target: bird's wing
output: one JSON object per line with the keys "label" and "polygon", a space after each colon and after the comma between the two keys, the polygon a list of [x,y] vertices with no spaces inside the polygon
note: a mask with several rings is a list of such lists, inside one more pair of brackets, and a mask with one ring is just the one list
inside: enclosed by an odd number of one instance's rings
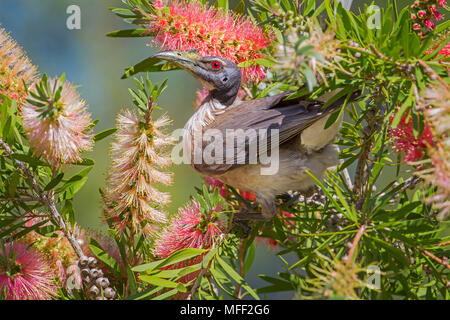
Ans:
{"label": "bird's wing", "polygon": [[291,93],[283,93],[278,95],[266,97],[261,99],[239,102],[231,106],[223,113],[216,116],[214,121],[204,128],[204,132],[210,129],[220,130],[223,141],[213,139],[209,141],[203,141],[203,150],[209,145],[209,150],[216,149],[210,144],[220,143],[224,154],[217,156],[222,159],[212,164],[203,163],[194,165],[195,169],[205,174],[221,174],[255,160],[255,150],[251,148],[257,148],[256,157],[271,151],[271,138],[273,134],[272,130],[277,130],[279,134],[279,146],[299,134],[309,126],[343,104],[345,97],[338,100],[325,109],[322,108],[323,103],[318,101],[309,101],[298,99],[282,101]]}

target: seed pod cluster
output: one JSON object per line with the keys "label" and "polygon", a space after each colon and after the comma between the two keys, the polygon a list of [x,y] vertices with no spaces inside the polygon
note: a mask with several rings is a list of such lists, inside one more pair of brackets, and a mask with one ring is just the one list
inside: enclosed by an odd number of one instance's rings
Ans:
{"label": "seed pod cluster", "polygon": [[77,263],[81,270],[81,277],[88,294],[91,299],[96,300],[114,300],[116,296],[116,292],[110,287],[110,283],[107,277],[105,277],[103,271],[95,266],[98,264],[96,259],[92,257],[87,257],[85,256],[78,260]]}

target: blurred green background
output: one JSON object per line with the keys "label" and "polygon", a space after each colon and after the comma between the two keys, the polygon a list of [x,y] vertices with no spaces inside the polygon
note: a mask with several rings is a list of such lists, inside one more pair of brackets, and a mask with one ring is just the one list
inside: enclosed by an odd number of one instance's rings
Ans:
{"label": "blurred green background", "polygon": [[[80,86],[79,91],[88,104],[93,119],[101,119],[94,132],[114,127],[116,114],[123,108],[133,108],[127,87],[134,87],[134,81],[120,79],[125,67],[132,65],[155,53],[155,48],[146,45],[150,38],[122,39],[109,38],[104,35],[111,31],[130,27],[107,9],[111,7],[118,7],[122,5],[121,0],[0,0],[0,23],[23,48],[41,73],[46,73],[50,76],[58,76],[65,72],[68,80]],[[82,227],[101,229],[99,188],[103,186],[109,161],[108,151],[111,137],[98,143],[92,153],[85,155],[95,160],[96,164],[89,176],[88,182],[78,194],[75,201],[77,220]],[[169,87],[160,98],[159,104],[173,120],[173,129],[182,127],[192,113],[196,89],[201,87],[187,72],[175,71],[170,73],[150,74],[152,81],[160,82],[167,77]],[[189,199],[201,182],[200,177],[187,165],[172,167],[175,178],[174,185],[168,189],[172,195],[172,204],[168,211],[174,212]],[[258,287],[265,285],[256,275],[263,273],[273,275],[284,266],[275,255],[276,251],[270,250],[263,244],[259,244],[256,259],[248,277],[251,286]],[[73,3],[81,7],[81,30],[68,30],[66,26],[67,7]],[[292,298],[294,293],[288,292],[284,294],[269,295],[270,298]],[[371,1],[360,1],[353,2],[353,9]],[[374,1],[382,7],[387,1]],[[232,9],[238,1],[231,1]],[[410,1],[399,1],[403,6]],[[293,257],[283,257],[292,262]]]}

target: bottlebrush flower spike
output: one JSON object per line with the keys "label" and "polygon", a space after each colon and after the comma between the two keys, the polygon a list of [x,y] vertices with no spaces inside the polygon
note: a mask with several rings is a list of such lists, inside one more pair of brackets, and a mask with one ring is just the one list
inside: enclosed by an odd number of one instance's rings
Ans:
{"label": "bottlebrush flower spike", "polygon": [[126,109],[117,116],[117,131],[111,147],[111,154],[112,164],[107,179],[107,187],[104,194],[105,210],[105,217],[111,220],[118,230],[122,231],[127,227],[131,228],[136,231],[141,231],[145,234],[151,234],[153,223],[161,223],[166,221],[166,214],[163,210],[170,202],[170,194],[158,190],[153,186],[158,183],[169,186],[172,182],[172,174],[158,170],[167,167],[171,164],[170,158],[165,152],[168,146],[172,144],[173,138],[163,133],[161,129],[169,124],[171,120],[164,116],[153,122],[150,116],[141,120],[138,115]]}
{"label": "bottlebrush flower spike", "polygon": [[[404,158],[407,163],[414,162],[420,160],[425,154],[427,148],[433,145],[433,136],[430,130],[429,126],[425,121],[425,126],[421,136],[417,137],[414,136],[412,115],[408,119],[407,115],[403,115],[401,119],[396,128],[390,128],[389,134],[393,142],[395,151],[400,152],[398,153],[405,152]],[[395,116],[395,115],[391,117],[391,122]]]}
{"label": "bottlebrush flower spike", "polygon": [[426,32],[434,30],[436,27],[435,22],[431,20],[440,21],[445,17],[441,13],[437,11],[437,7],[445,7],[447,0],[432,0],[428,1],[423,1],[419,4],[416,0],[410,7],[412,11],[411,15],[411,19],[417,22],[413,24],[413,30],[418,31],[419,35],[424,37]]}
{"label": "bottlebrush flower spike", "polygon": [[[217,201],[218,197],[218,189],[215,190],[214,200],[205,198],[206,207],[202,207],[197,200],[193,200],[186,206],[180,209],[177,215],[171,219],[166,228],[155,242],[153,253],[156,257],[165,259],[174,253],[182,249],[189,248],[195,248],[208,249],[213,248],[220,238],[225,235],[227,225],[225,217],[222,213],[224,204]],[[200,255],[192,259],[171,265],[169,269],[176,269],[200,263],[205,255]],[[200,271],[196,271],[186,275],[177,281],[183,283],[187,283],[196,278]],[[181,294],[176,298],[183,299],[186,295]]]}
{"label": "bottlebrush flower spike", "polygon": [[[306,65],[314,72],[317,80],[325,79],[323,68],[334,69],[333,62],[340,60],[339,50],[341,46],[341,42],[335,38],[334,34],[329,28],[324,32],[319,24],[314,19],[306,19],[297,24],[297,22],[291,27],[286,30],[286,41],[277,45],[276,50],[276,56],[278,63],[271,69],[275,72],[283,79],[287,79],[291,80],[297,76],[293,75],[294,70],[298,70],[299,66]],[[305,53],[298,54],[298,51],[311,45],[313,48]],[[321,56],[322,59],[318,59],[317,56],[310,55],[309,51],[312,51]]]}
{"label": "bottlebrush flower spike", "polygon": [[55,276],[54,272],[38,251],[19,242],[5,244],[5,250],[0,250],[0,292],[6,292],[6,300],[45,300],[52,299],[57,293],[57,289],[53,280]]}
{"label": "bottlebrush flower spike", "polygon": [[222,210],[221,205],[211,208],[202,208],[198,201],[192,200],[190,204],[180,209],[178,214],[171,220],[167,227],[156,241],[155,246],[153,251],[154,255],[162,258],[166,258],[177,251],[186,248],[196,248],[209,249],[215,244],[219,236],[224,235],[226,226],[226,222],[220,213]]}
{"label": "bottlebrush flower spike", "polygon": [[[57,269],[57,275],[59,283],[64,286],[67,280],[66,271],[68,267],[75,263],[78,257],[67,238],[62,231],[55,231],[53,237],[47,237],[42,235],[35,231],[30,231],[23,238],[23,242],[37,249],[45,256],[46,260],[52,263]],[[86,237],[85,231],[80,228],[76,223],[72,232],[74,236],[81,245]],[[30,218],[25,224],[28,229],[43,221],[41,217],[33,218],[33,214],[29,214]],[[41,227],[49,225],[48,222]]]}
{"label": "bottlebrush flower spike", "polygon": [[12,99],[16,99],[20,104],[26,99],[26,86],[30,87],[37,80],[37,68],[33,65],[31,63],[28,57],[23,53],[22,49],[9,35],[4,29],[0,28],[0,93],[5,95]]}
{"label": "bottlebrush flower spike", "polygon": [[428,150],[434,170],[431,174],[425,176],[424,179],[433,185],[438,187],[437,194],[427,201],[433,203],[437,209],[441,210],[438,218],[443,219],[450,214],[450,209],[450,128],[450,92],[449,88],[441,83],[436,83],[427,88],[424,94],[425,103],[432,106],[425,110],[425,116],[437,141],[436,145]]}
{"label": "bottlebrush flower spike", "polygon": [[90,150],[93,145],[93,139],[90,133],[91,120],[90,115],[87,111],[87,107],[86,103],[80,96],[72,84],[64,80],[64,76],[59,79],[55,78],[48,80],[45,74],[40,83],[34,90],[30,91],[30,97],[21,109],[20,113],[23,121],[23,126],[27,134],[28,141],[36,154],[42,157],[55,168],[62,164],[69,164],[81,161],[81,152]]}
{"label": "bottlebrush flower spike", "polygon": [[[167,50],[185,50],[195,49],[202,55],[220,56],[236,63],[262,58],[261,52],[271,43],[272,38],[253,22],[247,18],[206,6],[196,1],[186,1],[170,0],[166,6],[164,1],[158,0],[152,3],[156,13],[146,14],[149,20],[148,29],[155,34],[154,43]],[[265,72],[262,66],[251,66],[242,69],[243,81],[259,81],[264,78]]]}

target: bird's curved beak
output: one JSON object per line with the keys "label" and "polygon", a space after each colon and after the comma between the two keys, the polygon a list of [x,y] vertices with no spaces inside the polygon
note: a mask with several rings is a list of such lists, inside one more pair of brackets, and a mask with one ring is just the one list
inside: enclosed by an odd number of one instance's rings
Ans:
{"label": "bird's curved beak", "polygon": [[200,61],[201,57],[194,49],[190,51],[166,51],[160,52],[152,56],[152,58],[156,58],[164,60],[169,62],[181,68],[196,74],[197,68],[199,68],[198,62]]}

